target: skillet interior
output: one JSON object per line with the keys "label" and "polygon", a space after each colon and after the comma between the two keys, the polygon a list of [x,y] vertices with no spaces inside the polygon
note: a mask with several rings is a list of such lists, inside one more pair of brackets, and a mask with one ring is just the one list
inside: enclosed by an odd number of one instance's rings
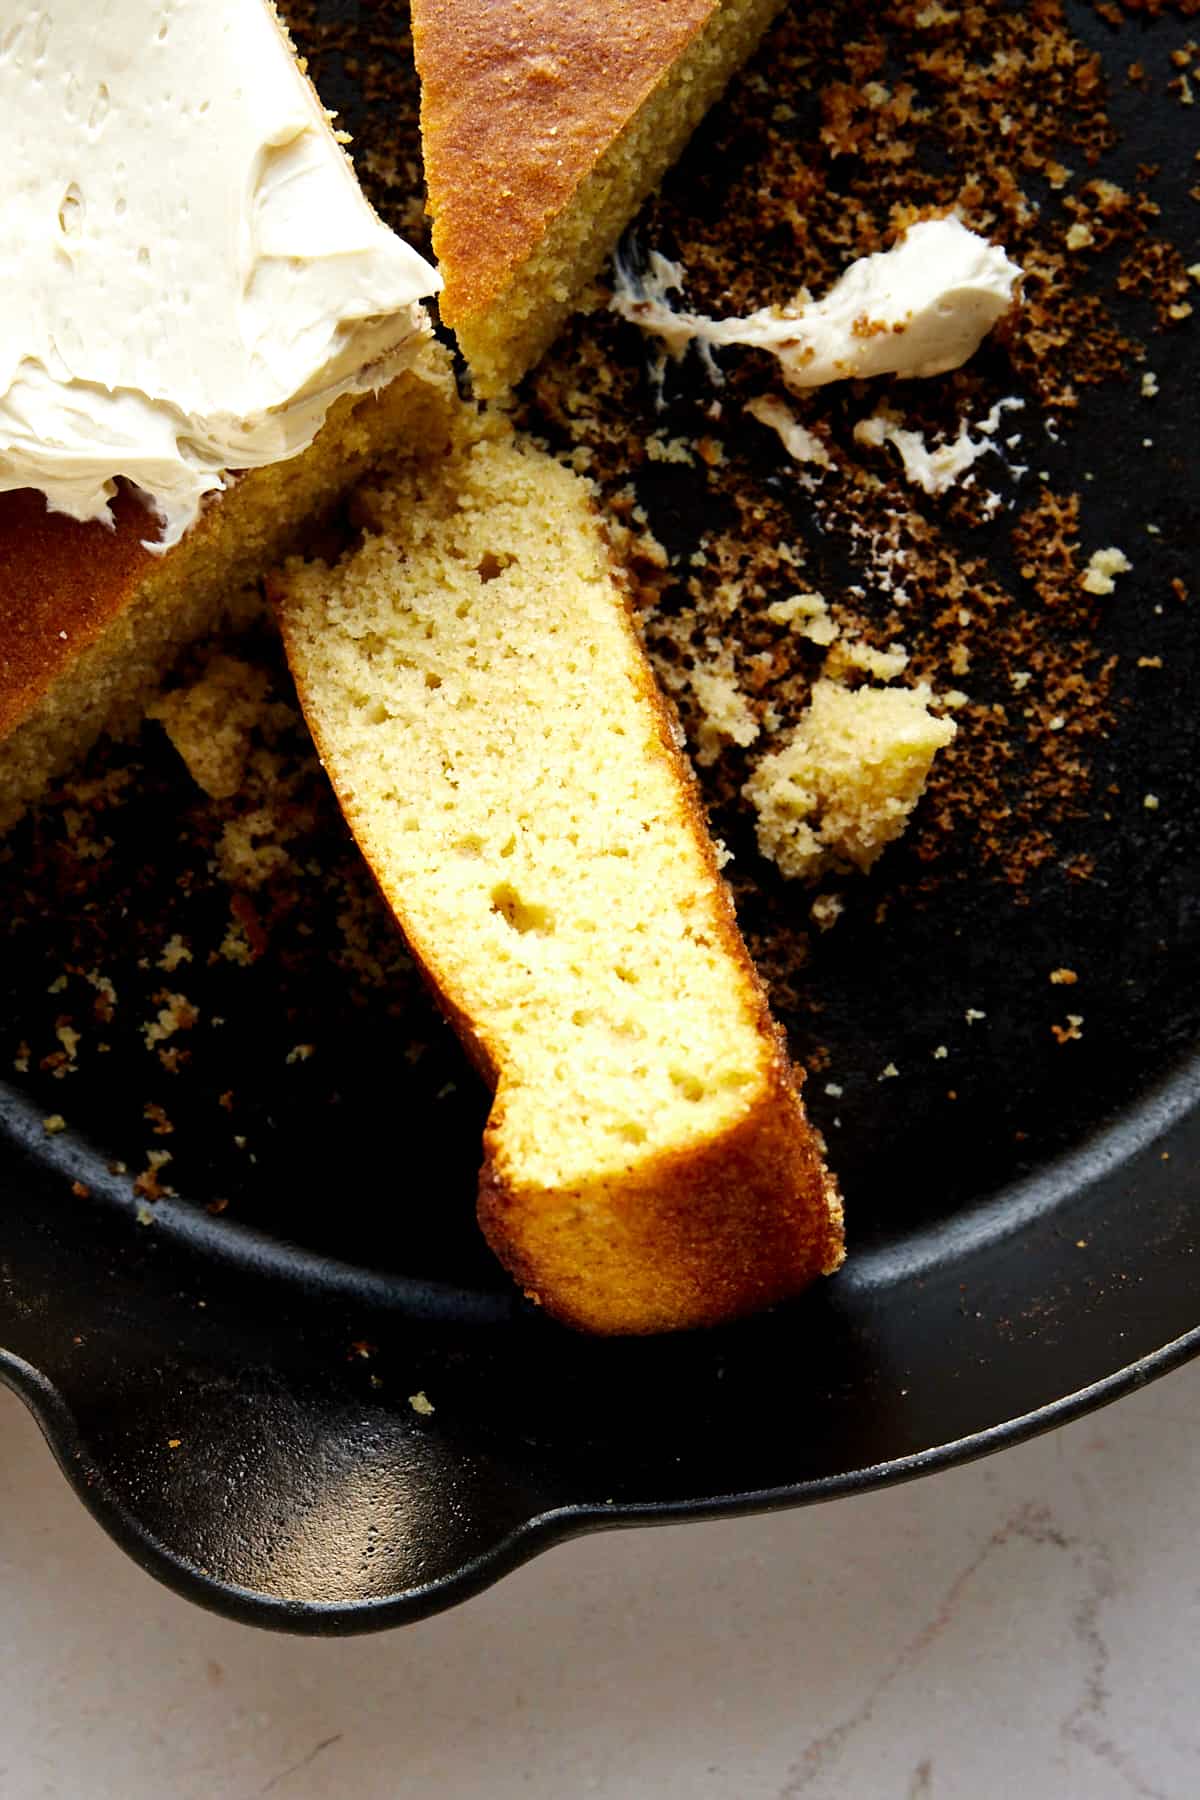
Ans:
{"label": "skillet interior", "polygon": [[[202,803],[159,735],[96,756],[90,810],[51,807],[11,838],[0,865],[5,1058],[22,1066],[1,1100],[0,1338],[8,1377],[36,1404],[68,1474],[135,1555],[202,1598],[264,1622],[340,1630],[393,1621],[454,1599],[556,1533],[590,1523],[823,1495],[913,1472],[1047,1422],[1186,1352],[1197,1324],[1194,1217],[1197,876],[1194,606],[1197,501],[1192,443],[1199,362],[1194,321],[1160,339],[1149,300],[1135,293],[1113,299],[1123,329],[1149,346],[1163,386],[1150,412],[1130,378],[1085,386],[1057,441],[1044,435],[1032,457],[1053,492],[1082,490],[1085,546],[1123,545],[1135,566],[1089,627],[1089,654],[1118,661],[1104,720],[1087,741],[1087,778],[1053,817],[1053,852],[1013,880],[1012,859],[985,854],[977,788],[946,792],[946,830],[916,835],[852,885],[836,930],[813,932],[796,892],[756,859],[730,756],[705,777],[719,830],[734,851],[739,906],[799,1055],[817,1067],[808,1092],[846,1186],[854,1258],[839,1280],[765,1320],[681,1341],[598,1345],[569,1338],[518,1303],[478,1242],[470,1212],[485,1100],[404,962],[319,781],[281,724],[275,749],[289,768],[290,875],[237,899],[214,869],[232,813]],[[1069,20],[1115,76],[1109,110],[1122,135],[1100,166],[1134,186],[1137,163],[1158,162],[1156,231],[1195,246],[1187,112],[1118,77],[1135,54],[1163,81],[1184,32],[1175,18],[1112,24],[1079,6]],[[410,231],[411,80],[372,9],[307,23],[322,85],[372,152],[382,119],[395,124],[392,161],[374,159],[377,202]],[[634,435],[692,431],[714,395],[699,364],[668,373],[664,416],[635,333],[596,318],[579,322],[525,399],[526,421],[566,449],[578,440],[560,396],[600,343]],[[845,543],[765,435],[730,410],[722,430],[733,481],[758,489],[808,546],[812,576],[832,595],[856,577]],[[752,80],[706,128],[639,232],[677,249],[689,217],[702,237],[729,194],[730,132],[754,112]],[[706,465],[645,461],[636,491],[667,548],[688,555],[719,504]],[[1008,510],[990,527],[953,517],[945,526],[1013,587],[1020,581]],[[991,345],[970,398],[1023,390],[1010,348]],[[1010,672],[1000,651],[963,685],[1001,692]],[[840,8],[833,36],[849,42],[876,9]],[[840,440],[853,417],[841,397],[828,404]],[[783,68],[777,41],[755,68]],[[584,423],[603,441],[602,405]]]}

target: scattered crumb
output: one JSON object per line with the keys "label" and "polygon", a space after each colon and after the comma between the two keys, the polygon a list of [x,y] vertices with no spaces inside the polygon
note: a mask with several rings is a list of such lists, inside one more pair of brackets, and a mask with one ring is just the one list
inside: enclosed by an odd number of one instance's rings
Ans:
{"label": "scattered crumb", "polygon": [[169,1038],[177,1032],[192,1030],[200,1015],[183,994],[164,992],[155,996],[160,1008],[155,1018],[143,1026],[142,1035],[147,1047],[152,1048]]}
{"label": "scattered crumb", "polygon": [[1050,983],[1056,985],[1075,985],[1078,980],[1078,975],[1074,970],[1066,967],[1060,967],[1051,971],[1049,977]]}
{"label": "scattered crumb", "polygon": [[1088,592],[1100,596],[1110,595],[1115,589],[1115,576],[1129,571],[1134,567],[1123,551],[1115,547],[1094,551],[1079,584]]}
{"label": "scattered crumb", "polygon": [[955,725],[931,713],[932,691],[924,684],[916,688],[851,690],[824,677],[814,685],[810,707],[780,749],[762,758],[743,790],[756,809],[758,849],[788,877],[809,879],[831,868],[870,869],[888,843],[900,835],[922,792],[936,752],[955,737]]}
{"label": "scattered crumb", "polygon": [[413,1411],[419,1415],[425,1417],[431,1416],[436,1410],[423,1390],[408,1397],[408,1402]]}
{"label": "scattered crumb", "polygon": [[47,1135],[57,1135],[66,1129],[66,1121],[62,1114],[55,1113],[42,1118],[43,1128]]}
{"label": "scattered crumb", "polygon": [[196,784],[213,799],[234,796],[241,785],[253,736],[270,683],[265,673],[236,657],[222,653],[213,656],[201,676],[190,685],[157,696],[147,709],[147,716],[161,723]]}
{"label": "scattered crumb", "polygon": [[158,966],[168,973],[173,973],[182,963],[192,961],[192,951],[187,948],[179,934],[175,933],[168,941],[158,961]]}
{"label": "scattered crumb", "polygon": [[696,749],[696,760],[702,766],[712,764],[729,742],[747,748],[759,735],[760,727],[733,675],[719,668],[697,667],[690,672],[690,683],[701,710],[701,718]]}
{"label": "scattered crumb", "polygon": [[153,1124],[155,1135],[161,1136],[173,1134],[174,1126],[163,1107],[159,1104],[154,1102],[147,1102],[143,1110],[144,1117]]}
{"label": "scattered crumb", "polygon": [[819,894],[814,899],[810,908],[810,916],[821,931],[827,931],[835,925],[844,911],[844,900],[837,894]]}
{"label": "scattered crumb", "polygon": [[770,603],[766,609],[766,615],[773,623],[790,626],[800,636],[822,646],[832,645],[839,635],[839,629],[832,617],[827,602],[820,593],[796,593],[786,599]]}
{"label": "scattered crumb", "polygon": [[143,1199],[149,1201],[156,1201],[170,1194],[173,1190],[159,1181],[159,1171],[172,1161],[172,1153],[166,1150],[149,1150],[147,1154],[147,1168],[135,1178],[133,1185],[134,1193]]}
{"label": "scattered crumb", "polygon": [[881,683],[893,682],[909,666],[909,655],[903,644],[895,643],[882,650],[856,637],[843,636],[832,650],[824,665],[824,674],[840,682],[851,672],[862,673]]}

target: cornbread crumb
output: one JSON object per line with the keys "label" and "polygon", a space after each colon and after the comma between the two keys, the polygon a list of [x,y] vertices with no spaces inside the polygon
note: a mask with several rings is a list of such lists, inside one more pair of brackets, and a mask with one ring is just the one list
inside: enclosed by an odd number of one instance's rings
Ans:
{"label": "cornbread crumb", "polygon": [[1081,587],[1089,593],[1100,596],[1106,596],[1115,592],[1115,577],[1131,570],[1133,566],[1123,551],[1116,547],[1111,547],[1094,551],[1080,582]]}
{"label": "cornbread crumb", "polygon": [[167,942],[157,964],[165,972],[174,973],[182,963],[192,961],[192,952],[184,943],[180,935],[175,932]]}
{"label": "cornbread crumb", "polygon": [[173,1160],[171,1151],[153,1149],[147,1152],[147,1166],[134,1180],[133,1191],[142,1201],[155,1202],[171,1194],[172,1190],[159,1179],[160,1171]]}
{"label": "cornbread crumb", "polygon": [[892,643],[884,651],[856,637],[842,636],[825,661],[824,672],[828,677],[841,681],[851,672],[862,673],[881,683],[893,682],[907,667],[910,659],[904,644]]}
{"label": "cornbread crumb", "polygon": [[831,646],[839,635],[839,627],[831,615],[826,599],[818,593],[797,593],[786,599],[770,603],[766,609],[767,616],[773,623],[790,626],[798,635],[820,646]]}
{"label": "cornbread crumb", "polygon": [[852,690],[824,677],[815,683],[809,708],[781,748],[763,758],[742,790],[754,805],[759,851],[791,878],[810,879],[830,869],[870,869],[887,844],[899,836],[923,791],[936,752],[955,737],[955,723],[932,714],[930,687]]}
{"label": "cornbread crumb", "polygon": [[820,894],[815,897],[810,908],[810,915],[820,930],[827,931],[835,925],[844,911],[844,900],[836,894]]}
{"label": "cornbread crumb", "polygon": [[698,666],[691,671],[690,684],[702,711],[696,749],[696,760],[702,767],[712,764],[729,742],[745,748],[757,739],[761,730],[733,675],[718,666]]}
{"label": "cornbread crumb", "polygon": [[156,696],[147,709],[147,716],[161,723],[196,784],[212,798],[229,798],[241,787],[253,731],[269,685],[267,673],[230,654],[214,654],[201,675],[193,683]]}
{"label": "cornbread crumb", "polygon": [[1066,967],[1061,967],[1050,971],[1049,982],[1054,985],[1075,985],[1078,980],[1078,975],[1074,970]]}
{"label": "cornbread crumb", "polygon": [[47,1135],[57,1135],[66,1129],[66,1121],[62,1114],[54,1113],[43,1118],[42,1122],[43,1128]]}
{"label": "cornbread crumb", "polygon": [[162,1043],[177,1032],[193,1029],[199,1014],[183,994],[163,992],[155,997],[159,1007],[156,1017],[143,1026],[142,1033],[147,1048],[152,1048]]}
{"label": "cornbread crumb", "polygon": [[414,1412],[423,1417],[433,1416],[435,1409],[423,1390],[408,1396],[408,1403]]}

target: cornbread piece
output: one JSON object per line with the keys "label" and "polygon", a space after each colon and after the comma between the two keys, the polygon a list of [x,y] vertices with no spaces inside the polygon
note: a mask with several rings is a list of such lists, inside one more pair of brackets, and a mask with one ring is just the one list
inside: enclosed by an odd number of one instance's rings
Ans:
{"label": "cornbread piece", "polygon": [[122,490],[115,501],[116,529],[47,511],[44,496],[30,489],[0,495],[0,829],[4,829],[105,730],[117,735],[137,729],[148,694],[184,645],[215,627],[222,616],[245,599],[245,590],[384,453],[407,441],[437,442],[446,432],[454,388],[444,351],[430,340],[411,369],[377,396],[348,396],[339,401],[312,446],[296,458],[249,472],[207,503],[200,518],[179,544],[160,556],[142,543],[153,523],[132,491]]}
{"label": "cornbread piece", "polygon": [[762,759],[743,790],[756,808],[758,849],[787,876],[810,878],[834,868],[870,869],[888,843],[900,836],[924,788],[935,753],[955,736],[955,724],[928,711],[932,695],[929,686],[851,689],[823,678],[814,686],[811,704],[785,746]]}
{"label": "cornbread piece", "polygon": [[701,118],[754,48],[782,0],[599,0],[589,5],[566,5],[560,0],[412,0],[413,38],[422,88],[421,128],[435,250],[445,282],[440,313],[455,330],[481,396],[505,392],[547,347],[635,209],[672,165]]}
{"label": "cornbread piece", "polygon": [[160,723],[197,785],[213,799],[232,798],[242,784],[255,725],[261,720],[270,682],[266,671],[225,653],[214,654],[197,680],[153,697],[145,716]]}
{"label": "cornbread piece", "polygon": [[495,1088],[479,1194],[479,1219],[492,1248],[530,1294],[561,1320],[598,1333],[644,1333],[713,1323],[786,1297],[841,1263],[841,1211],[761,985],[745,950],[668,716],[637,641],[583,483],[541,452],[489,436],[437,464],[409,465],[368,501],[372,534],[336,568],[297,564],[270,583],[307,720],[350,825],[443,1006]]}
{"label": "cornbread piece", "polygon": [[437,273],[375,215],[269,0],[117,0],[103,7],[66,0],[51,8],[16,8],[0,54],[0,147],[7,180],[0,218],[0,630],[0,829],[103,730],[131,726],[148,688],[183,642],[208,628],[321,511],[410,426],[421,430],[432,399],[420,376],[445,381],[420,300],[438,289]]}

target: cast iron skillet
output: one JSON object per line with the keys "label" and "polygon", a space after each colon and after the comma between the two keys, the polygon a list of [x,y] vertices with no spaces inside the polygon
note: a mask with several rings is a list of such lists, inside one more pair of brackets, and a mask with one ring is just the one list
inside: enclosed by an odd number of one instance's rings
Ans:
{"label": "cast iron skillet", "polygon": [[[29,1402],[84,1503],[137,1561],[183,1593],[245,1621],[306,1632],[350,1632],[404,1622],[460,1600],[552,1542],[582,1530],[769,1507],[837,1496],[941,1468],[1049,1427],[1169,1369],[1200,1348],[1196,1188],[1200,1148],[1197,921],[1195,629],[1184,605],[1157,616],[1131,600],[1107,616],[1113,650],[1162,654],[1159,679],[1134,686],[1102,757],[1102,804],[1064,831],[1063,859],[1087,849],[1094,873],[1081,885],[1054,864],[1021,896],[969,869],[919,906],[896,905],[876,924],[875,902],[914,873],[899,847],[816,952],[806,979],[823,996],[821,1031],[841,1093],[809,1088],[847,1187],[852,1257],[843,1275],[769,1316],[709,1334],[642,1342],[594,1343],[565,1334],[517,1298],[477,1245],[469,1207],[485,1100],[432,1020],[417,1019],[435,1048],[410,1078],[398,1048],[411,1024],[377,1008],[348,1016],[316,976],[311,1011],[336,1035],[343,1066],[336,1107],[279,1053],[297,1034],[295,998],[284,1008],[272,959],[245,974],[221,1053],[221,1079],[256,1094],[259,1164],[226,1215],[205,1210],[217,1187],[197,1178],[148,1214],[109,1166],[142,1067],[122,1044],[61,1085],[33,1074],[0,1090],[0,1375]],[[1129,596],[1156,594],[1197,540],[1193,399],[1197,390],[1196,333],[1173,340],[1173,376],[1154,415],[1157,456],[1147,460],[1101,395],[1086,402],[1070,455],[1087,454],[1096,542],[1140,546]],[[112,858],[171,841],[187,784],[162,778],[121,809]],[[1,973],[10,1017],[23,1021],[55,973],[52,915],[41,952],[10,953]],[[1069,1009],[1045,972],[1062,963],[1082,972],[1067,1000],[1085,1019],[1082,1038],[1059,1045],[1048,1028]],[[179,877],[167,855],[143,871],[147,907]],[[189,990],[223,1006],[222,976],[189,972]],[[1170,519],[1174,547],[1146,542],[1145,518]],[[61,1104],[72,1128],[48,1135],[42,1120]],[[1172,123],[1143,154],[1172,155]]]}

